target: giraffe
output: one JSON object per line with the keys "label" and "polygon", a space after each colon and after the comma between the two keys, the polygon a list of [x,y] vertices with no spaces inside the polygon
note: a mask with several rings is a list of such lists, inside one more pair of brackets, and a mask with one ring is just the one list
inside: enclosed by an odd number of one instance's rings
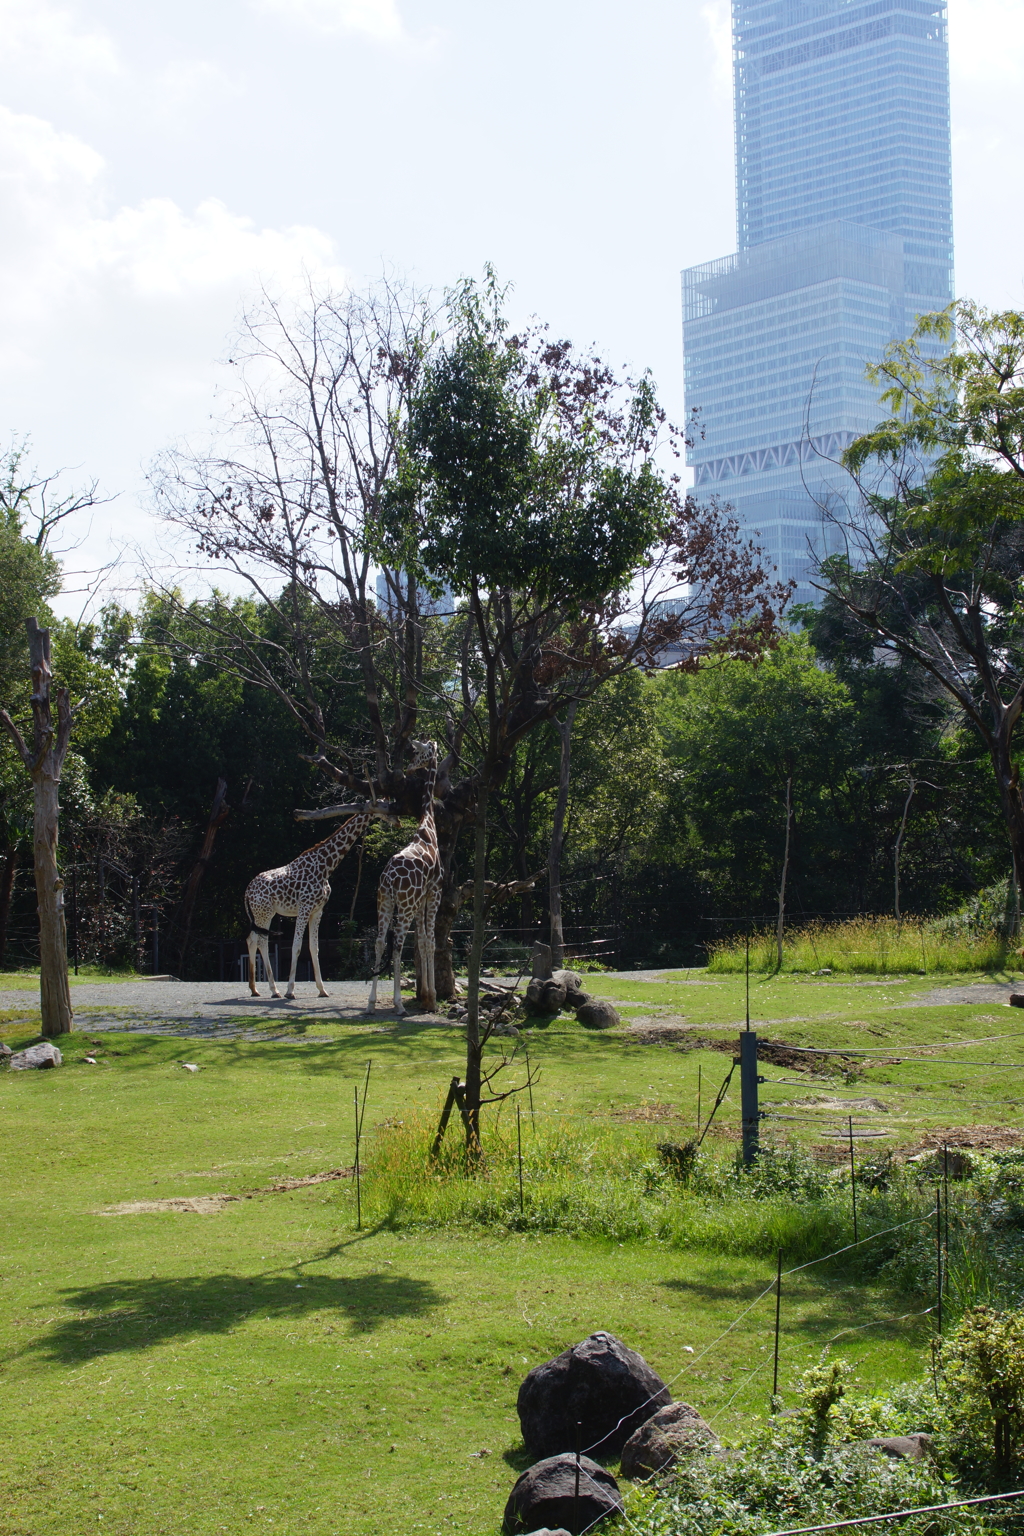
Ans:
{"label": "giraffe", "polygon": [[441,894],[442,874],[434,817],[434,795],[438,758],[436,742],[414,742],[413,767],[427,766],[423,814],[413,840],[390,859],[382,876],[378,890],[378,926],[373,977],[367,1011],[375,1012],[378,976],[389,927],[393,927],[394,1007],[399,1017],[404,1016],[400,987],[402,953],[407,932],[414,924],[419,955],[424,1002],[427,1012],[436,1007],[434,972],[434,942],[435,922]]}
{"label": "giraffe", "polygon": [[349,818],[327,839],[307,849],[286,866],[260,873],[247,886],[244,899],[251,925],[247,941],[249,960],[249,984],[252,995],[257,996],[255,961],[258,946],[273,997],[281,997],[270,965],[268,939],[271,919],[277,914],[296,919],[289,979],[286,998],[293,999],[298,958],[305,929],[308,923],[310,952],[319,996],[327,996],[319,968],[318,929],[323,909],[331,893],[328,878],[345,854],[365,831],[376,816],[398,826],[398,819],[386,802],[375,802]]}

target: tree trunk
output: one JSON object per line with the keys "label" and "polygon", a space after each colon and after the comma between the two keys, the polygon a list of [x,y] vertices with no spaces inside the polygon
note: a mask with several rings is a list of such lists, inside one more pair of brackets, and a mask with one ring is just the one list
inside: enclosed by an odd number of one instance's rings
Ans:
{"label": "tree trunk", "polygon": [[39,925],[42,1034],[49,1039],[71,1031],[74,1027],[69,984],[66,931],[63,894],[64,884],[59,872],[57,860],[59,818],[58,778],[43,767],[34,777],[34,829],[33,844]]}
{"label": "tree trunk", "polygon": [[226,803],[226,781],[219,778],[199,857],[190,873],[183,897],[179,922],[181,936],[178,955],[178,969],[184,974],[186,954],[189,942],[193,912],[200,885],[211,856],[217,832],[228,816],[231,808]]}
{"label": "tree trunk", "polygon": [[786,780],[786,823],[784,855],[780,885],[777,924],[777,967],[781,971],[783,963],[783,938],[786,890],[790,853],[792,818],[792,774]]}
{"label": "tree trunk", "polygon": [[479,1024],[480,974],[485,938],[487,823],[489,790],[486,768],[481,777],[476,810],[474,871],[473,928],[467,968],[467,1056],[465,1081],[467,1152],[470,1161],[477,1160],[480,1150],[480,1104],[482,1093],[482,1049]]}
{"label": "tree trunk", "polygon": [[1001,723],[1000,731],[991,744],[991,756],[1008,831],[1012,858],[1013,901],[1012,936],[1020,935],[1020,900],[1021,882],[1024,877],[1024,799],[1022,795],[1018,768],[1011,756],[1011,726],[1007,713]]}
{"label": "tree trunk", "polygon": [[7,844],[0,869],[0,969],[2,969],[5,961],[10,915],[16,872],[18,849],[18,844],[13,841]]}
{"label": "tree trunk", "polygon": [[896,841],[894,851],[894,903],[897,926],[901,925],[902,920],[900,896],[900,866],[901,852],[911,803],[916,787],[916,781],[912,777],[909,781],[909,787],[904,805],[900,828]]}
{"label": "tree trunk", "polygon": [[571,734],[578,704],[574,699],[568,706],[564,723],[553,718],[553,724],[559,736],[561,748],[559,786],[554,815],[553,829],[548,861],[550,936],[553,970],[561,969],[564,964],[564,951],[561,900],[560,867],[564,838],[564,828],[570,782],[571,756]]}
{"label": "tree trunk", "polygon": [[73,1013],[70,997],[62,881],[57,864],[59,833],[59,781],[71,734],[72,714],[68,689],[56,689],[57,721],[55,728],[52,715],[50,631],[40,628],[35,618],[26,619],[29,643],[32,684],[33,741],[30,747],[7,712],[0,708],[0,722],[10,736],[32,781],[34,802],[33,844],[40,944],[40,995],[43,1035],[48,1039],[73,1030]]}

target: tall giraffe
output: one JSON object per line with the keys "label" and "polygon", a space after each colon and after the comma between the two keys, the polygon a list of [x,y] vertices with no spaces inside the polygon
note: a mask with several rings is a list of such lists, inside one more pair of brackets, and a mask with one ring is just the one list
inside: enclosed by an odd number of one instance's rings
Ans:
{"label": "tall giraffe", "polygon": [[424,810],[413,840],[392,857],[385,869],[378,888],[378,926],[373,977],[367,1011],[375,1012],[378,976],[389,927],[393,926],[394,1006],[399,1018],[405,1014],[401,998],[401,962],[405,939],[410,927],[415,926],[425,1009],[432,1012],[436,1006],[434,968],[435,921],[442,891],[442,873],[434,817],[434,792],[438,762],[437,744],[432,741],[414,742],[413,767],[426,766]]}
{"label": "tall giraffe", "polygon": [[306,850],[286,866],[260,873],[247,886],[244,899],[251,926],[247,941],[250,992],[257,997],[255,962],[257,946],[262,957],[272,996],[281,997],[270,965],[268,940],[270,924],[275,914],[296,918],[287,998],[294,997],[297,964],[304,933],[308,922],[310,952],[319,996],[327,996],[319,968],[318,929],[323,909],[331,893],[328,877],[376,816],[398,825],[398,819],[386,802],[377,802],[345,820],[332,836]]}

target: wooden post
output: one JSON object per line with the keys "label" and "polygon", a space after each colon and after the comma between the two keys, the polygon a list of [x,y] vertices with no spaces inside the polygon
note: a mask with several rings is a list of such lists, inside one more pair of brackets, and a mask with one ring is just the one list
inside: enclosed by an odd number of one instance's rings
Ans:
{"label": "wooden post", "polygon": [[458,1076],[453,1076],[450,1081],[448,1092],[430,1154],[430,1160],[434,1161],[438,1155],[451,1113],[456,1101],[456,1094],[461,1085]]}
{"label": "wooden post", "polygon": [[756,1158],[759,1147],[759,1129],[757,1039],[756,1031],[744,1030],[740,1035],[741,1119],[742,1129],[742,1156],[744,1164],[749,1166]]}
{"label": "wooden post", "polygon": [[[40,628],[35,617],[25,620],[29,643],[32,686],[33,739],[30,747],[9,715],[0,709],[0,722],[8,732],[32,780],[34,803],[33,845],[40,945],[40,998],[43,1036],[51,1039],[75,1028],[68,976],[67,939],[63,894],[65,888],[57,863],[59,835],[59,788],[62,766],[68,748],[73,717],[67,688],[58,688],[52,693],[50,630]],[[52,704],[55,700],[58,715],[54,725]]]}

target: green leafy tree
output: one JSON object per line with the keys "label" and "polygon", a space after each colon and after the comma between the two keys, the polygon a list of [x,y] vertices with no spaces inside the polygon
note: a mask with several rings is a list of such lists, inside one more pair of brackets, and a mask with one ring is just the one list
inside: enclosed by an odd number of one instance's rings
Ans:
{"label": "green leafy tree", "polygon": [[1024,315],[1014,311],[991,313],[965,300],[939,315],[924,316],[910,340],[892,344],[868,375],[881,386],[892,416],[847,448],[844,458],[862,492],[859,505],[838,520],[844,550],[822,563],[822,582],[826,600],[869,634],[876,649],[915,663],[946,694],[977,734],[988,755],[1009,839],[1017,890],[1024,875],[1024,804],[1015,757],[1015,739],[1024,702],[1024,634],[1020,586],[1024,552]]}
{"label": "green leafy tree", "polygon": [[[683,499],[657,463],[667,426],[649,380],[620,381],[603,365],[540,333],[512,336],[502,313],[503,296],[489,271],[484,287],[465,281],[450,298],[451,333],[425,363],[409,404],[397,475],[384,500],[380,553],[427,584],[444,581],[462,601],[461,707],[452,720],[451,738],[472,781],[475,838],[473,936],[468,959],[466,1103],[468,1141],[477,1146],[484,1087],[479,1009],[479,980],[487,913],[487,859],[490,800],[505,779],[517,744],[541,724],[556,719],[667,641],[685,634],[695,654],[721,640],[711,609],[735,622],[734,644],[774,623],[763,571],[732,538]],[[693,574],[695,560],[703,575],[660,628],[649,594],[658,577],[672,585]],[[630,587],[643,572],[647,604],[630,632],[621,626]]]}

